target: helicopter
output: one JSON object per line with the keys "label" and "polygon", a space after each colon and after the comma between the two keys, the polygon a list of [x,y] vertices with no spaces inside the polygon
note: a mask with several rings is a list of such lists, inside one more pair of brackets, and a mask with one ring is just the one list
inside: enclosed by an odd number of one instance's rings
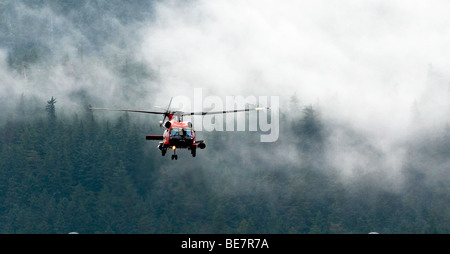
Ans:
{"label": "helicopter", "polygon": [[90,107],[89,110],[96,110],[117,111],[139,113],[164,115],[163,120],[159,122],[160,126],[165,128],[163,135],[146,135],[146,140],[151,140],[160,141],[157,147],[161,152],[162,156],[166,155],[167,151],[171,149],[173,153],[171,157],[172,160],[177,160],[178,156],[176,153],[177,149],[186,149],[190,150],[193,157],[196,157],[196,153],[197,149],[206,149],[206,144],[205,140],[197,140],[196,133],[191,122],[187,121],[183,121],[183,116],[218,114],[222,114],[258,110],[269,109],[269,107],[259,107],[240,109],[235,110],[200,112],[193,112],[173,111],[169,109],[172,102],[173,97],[172,97],[167,108],[164,112],[158,111],[152,111],[129,109],[96,108]]}

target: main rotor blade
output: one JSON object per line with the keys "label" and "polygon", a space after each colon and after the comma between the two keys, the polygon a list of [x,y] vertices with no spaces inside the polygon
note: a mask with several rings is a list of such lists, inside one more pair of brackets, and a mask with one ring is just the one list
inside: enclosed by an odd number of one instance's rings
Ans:
{"label": "main rotor blade", "polygon": [[96,110],[113,111],[131,112],[140,113],[157,114],[167,114],[167,112],[163,112],[149,111],[142,110],[126,109],[120,109],[102,108],[88,108],[91,110]]}
{"label": "main rotor blade", "polygon": [[[172,113],[175,115],[181,116],[192,115],[200,115],[219,114],[234,113],[239,112],[256,111],[266,109],[270,109],[270,107],[258,107],[254,108],[251,108],[234,110],[218,111],[214,111],[192,112],[184,112],[178,111]],[[158,114],[165,115],[164,119],[170,114],[168,110],[166,112],[148,111],[144,110],[124,109],[101,108],[88,108],[91,110],[96,110],[113,111],[132,112],[137,113]],[[169,108],[171,103],[170,101],[169,106]]]}
{"label": "main rotor blade", "polygon": [[173,99],[173,97],[171,97],[169,104],[166,111],[167,113],[169,110],[170,106]]}
{"label": "main rotor blade", "polygon": [[171,97],[169,104],[166,111],[166,114],[164,115],[163,122],[165,122],[165,120],[168,115],[170,107],[173,97]]}
{"label": "main rotor blade", "polygon": [[239,112],[243,112],[257,110],[270,109],[270,107],[259,107],[255,108],[252,108],[235,110],[219,111],[200,112],[192,112],[182,113],[182,115],[199,115],[216,114],[222,114]]}

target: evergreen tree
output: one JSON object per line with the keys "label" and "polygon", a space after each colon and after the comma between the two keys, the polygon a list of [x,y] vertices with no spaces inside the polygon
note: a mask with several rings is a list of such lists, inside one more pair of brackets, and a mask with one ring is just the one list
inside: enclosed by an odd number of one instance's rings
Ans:
{"label": "evergreen tree", "polygon": [[54,98],[53,95],[49,101],[47,101],[46,110],[46,111],[48,115],[49,121],[51,126],[55,124],[56,118],[55,103],[56,105],[56,98]]}
{"label": "evergreen tree", "polygon": [[[143,141],[144,134],[139,130],[147,128],[126,115],[107,121],[99,121],[93,116],[59,116],[54,125],[46,125],[47,119],[36,118],[12,119],[0,125],[0,233],[66,233],[74,231],[81,233],[366,233],[372,231],[383,233],[450,233],[448,182],[448,126],[444,132],[431,134],[409,146],[401,173],[404,178],[403,188],[395,192],[383,190],[379,185],[379,177],[357,177],[347,182],[340,182],[331,165],[316,163],[293,163],[289,161],[257,157],[261,145],[242,135],[234,137],[222,133],[221,146],[226,155],[213,149],[203,151],[207,156],[195,158],[188,157],[182,164],[165,160],[148,142]],[[287,134],[295,133],[298,139],[284,139],[280,145],[267,150],[265,154],[290,146],[297,146],[300,155],[314,161],[320,160],[326,137],[323,133],[325,128],[314,108],[306,107],[301,118],[295,120],[295,127],[284,127]],[[252,147],[251,151],[226,149],[237,144],[244,147]],[[214,140],[215,134],[205,134],[206,138]],[[56,100],[52,97],[48,104],[54,106]],[[27,106],[27,100],[21,102]],[[39,105],[41,112],[46,113]]]}

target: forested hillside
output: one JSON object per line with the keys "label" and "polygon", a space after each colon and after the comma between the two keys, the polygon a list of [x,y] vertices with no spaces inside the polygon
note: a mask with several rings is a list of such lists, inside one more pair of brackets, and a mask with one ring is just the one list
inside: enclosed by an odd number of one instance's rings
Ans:
{"label": "forested hillside", "polygon": [[[361,175],[351,182],[341,181],[337,170],[323,159],[327,129],[311,107],[306,107],[301,118],[292,120],[283,126],[283,139],[276,143],[259,143],[255,133],[243,132],[199,132],[208,142],[208,147],[194,158],[187,152],[180,151],[180,158],[177,162],[161,156],[154,143],[144,138],[148,131],[148,124],[133,120],[133,115],[121,114],[110,120],[99,120],[90,112],[78,115],[55,115],[50,106],[45,109],[44,102],[41,109],[47,115],[24,121],[11,119],[0,127],[0,233],[66,233],[74,231],[82,233],[367,233],[373,231],[384,233],[449,233],[448,159],[450,144],[448,129],[447,133],[412,147],[402,172],[405,183],[396,191],[383,187],[384,176],[373,172]],[[292,145],[299,156],[296,164],[274,155]],[[426,156],[440,163],[420,164]]]}
{"label": "forested hillside", "polygon": [[[428,24],[416,25],[415,11],[400,5],[345,2],[344,7],[313,2],[291,1],[280,6],[277,1],[249,1],[51,0],[2,0],[0,8],[0,233],[210,233],[286,233],[299,234],[332,233],[450,233],[450,145],[449,94],[445,50],[449,46],[439,29],[431,36],[421,35],[432,28],[447,28],[436,13]],[[280,96],[280,136],[275,143],[260,142],[260,131],[198,131],[199,138],[206,140],[207,147],[193,158],[188,151],[180,151],[178,160],[162,157],[155,141],[145,141],[145,135],[162,133],[156,116],[88,111],[89,106],[147,109],[167,102],[172,96],[185,95],[195,88],[202,88],[205,96]],[[421,44],[418,37],[433,38]],[[426,73],[422,79],[414,75],[422,72]]]}

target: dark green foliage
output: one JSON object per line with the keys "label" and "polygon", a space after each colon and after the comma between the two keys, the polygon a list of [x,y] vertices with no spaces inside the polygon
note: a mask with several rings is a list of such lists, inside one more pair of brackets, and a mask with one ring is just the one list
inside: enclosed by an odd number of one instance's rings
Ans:
{"label": "dark green foliage", "polygon": [[[261,143],[257,132],[201,132],[199,138],[207,140],[207,149],[198,151],[195,159],[186,151],[180,151],[178,161],[170,161],[170,156],[162,157],[154,142],[144,141],[145,134],[159,134],[156,120],[142,123],[131,115],[119,114],[108,120],[98,120],[86,105],[100,101],[83,86],[84,77],[92,72],[88,61],[99,59],[123,84],[118,91],[126,101],[133,102],[152,93],[150,80],[157,79],[158,74],[134,54],[134,47],[141,48],[143,20],[151,20],[153,0],[112,0],[2,0],[0,4],[0,47],[5,53],[7,72],[39,87],[43,80],[36,75],[43,75],[59,64],[72,73],[67,75],[81,89],[68,92],[71,102],[86,106],[84,112],[67,116],[58,114],[55,97],[46,102],[31,95],[22,95],[18,103],[2,103],[0,118],[0,233],[66,233],[74,231],[82,233],[367,233],[373,231],[384,233],[450,233],[450,176],[450,127],[446,126],[441,133],[421,136],[405,146],[407,154],[402,163],[401,184],[395,191],[382,187],[386,181],[384,173],[362,174],[349,181],[342,181],[336,166],[327,161],[328,132],[337,126],[323,122],[317,109],[312,106],[303,107],[295,94],[291,98],[289,115],[280,114],[280,137],[276,143]],[[362,135],[343,128],[343,140],[354,149],[360,148],[373,159],[367,165],[383,159],[382,155],[366,142]],[[60,100],[57,105],[64,109],[64,102]],[[83,71],[83,63],[87,63],[88,71]],[[104,81],[96,80],[90,86]],[[14,86],[6,81],[5,87]]]}
{"label": "dark green foliage", "polygon": [[52,96],[50,100],[48,101],[47,102],[46,108],[45,108],[49,119],[49,123],[53,125],[55,123],[56,117],[56,108],[55,110],[56,99]]}
{"label": "dark green foliage", "polygon": [[[365,233],[373,231],[384,233],[450,233],[448,184],[446,175],[449,146],[448,132],[427,142],[419,142],[411,151],[411,159],[404,169],[405,184],[401,191],[389,191],[379,187],[373,177],[361,178],[351,183],[340,183],[332,166],[322,163],[310,163],[320,157],[326,138],[320,118],[313,107],[307,107],[301,117],[293,120],[292,127],[280,126],[283,130],[297,139],[281,139],[276,143],[258,143],[258,136],[250,132],[204,132],[199,134],[209,141],[207,150],[200,151],[195,159],[180,151],[180,160],[174,161],[160,155],[154,144],[143,140],[148,123],[141,127],[132,116],[119,114],[116,120],[100,121],[93,115],[54,118],[54,125],[49,125],[41,118],[17,121],[12,119],[0,126],[0,233],[66,233],[74,231],[82,233]],[[297,146],[301,158],[294,164],[273,157],[269,160],[263,158],[285,148],[289,143]],[[435,163],[424,166],[417,162],[434,155]],[[442,174],[437,179],[431,174]]]}
{"label": "dark green foliage", "polygon": [[[9,66],[26,76],[31,65],[41,63],[52,65],[59,61],[63,58],[67,60],[71,54],[65,51],[62,55],[58,48],[64,45],[65,38],[71,37],[77,49],[77,56],[83,59],[87,56],[104,54],[103,47],[113,44],[122,48],[131,48],[133,43],[122,38],[136,36],[135,29],[139,26],[139,22],[145,19],[149,19],[152,12],[153,0],[133,0],[128,2],[113,0],[35,0],[11,1],[0,1],[0,48],[8,50],[7,61]],[[135,67],[142,69],[134,72],[135,76],[148,71],[141,66],[133,66],[134,62],[128,62],[122,71],[126,72]],[[82,33],[82,38],[74,37],[74,33]],[[125,33],[123,27],[133,24]]]}

